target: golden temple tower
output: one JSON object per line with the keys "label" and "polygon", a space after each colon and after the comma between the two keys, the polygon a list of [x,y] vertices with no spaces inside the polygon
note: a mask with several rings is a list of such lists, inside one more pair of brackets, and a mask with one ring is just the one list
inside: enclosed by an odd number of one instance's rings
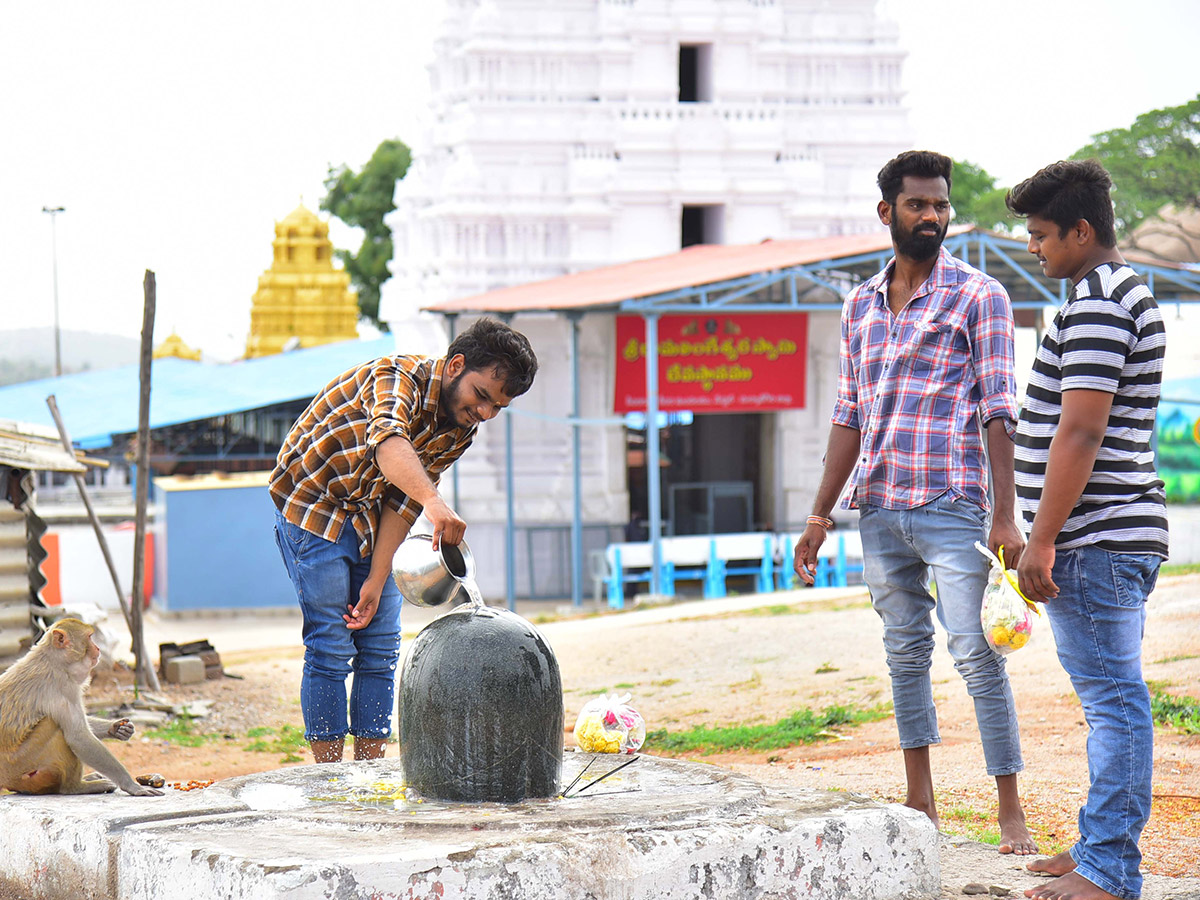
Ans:
{"label": "golden temple tower", "polygon": [[350,275],[333,267],[333,248],[328,236],[328,225],[301,204],[275,226],[274,255],[272,266],[259,277],[257,290],[252,299],[250,331],[245,356],[249,358],[281,353],[286,345],[308,347],[357,338],[358,305],[356,292],[350,289]]}
{"label": "golden temple tower", "polygon": [[157,359],[174,357],[197,361],[201,360],[202,354],[200,350],[191,348],[173,329],[171,334],[152,350],[152,358]]}

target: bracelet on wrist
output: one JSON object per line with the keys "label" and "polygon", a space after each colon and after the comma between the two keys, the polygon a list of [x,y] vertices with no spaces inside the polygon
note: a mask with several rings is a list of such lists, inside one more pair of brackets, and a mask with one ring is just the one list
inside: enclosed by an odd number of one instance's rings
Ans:
{"label": "bracelet on wrist", "polygon": [[833,526],[833,520],[829,518],[815,515],[811,515],[807,517],[806,523],[810,525],[818,525],[828,532]]}

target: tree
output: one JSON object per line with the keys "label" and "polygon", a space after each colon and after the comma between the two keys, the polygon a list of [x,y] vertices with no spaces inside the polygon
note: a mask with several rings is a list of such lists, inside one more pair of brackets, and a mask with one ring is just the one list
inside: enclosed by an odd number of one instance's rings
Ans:
{"label": "tree", "polygon": [[1099,159],[1112,176],[1114,183],[1113,196],[1118,232],[1127,234],[1166,205],[1173,204],[1177,209],[1200,208],[1200,94],[1192,100],[1179,106],[1150,111],[1139,116],[1129,128],[1111,130],[1093,136],[1090,143],[1072,155],[1077,159],[1093,157]]}
{"label": "tree", "polygon": [[954,161],[951,194],[955,223],[974,224],[982,228],[1003,231],[1011,230],[1014,221],[1004,202],[1006,188],[996,186],[996,179],[981,167],[966,161]]}
{"label": "tree", "polygon": [[380,287],[390,276],[388,266],[393,254],[392,234],[383,217],[395,209],[393,197],[397,181],[405,175],[411,160],[410,149],[398,139],[388,139],[380,144],[360,172],[355,172],[344,164],[336,168],[330,167],[324,184],[327,192],[320,204],[321,209],[330,213],[345,223],[363,230],[364,236],[357,253],[340,249],[336,251],[358,293],[361,315],[385,331],[387,325],[379,320]]}

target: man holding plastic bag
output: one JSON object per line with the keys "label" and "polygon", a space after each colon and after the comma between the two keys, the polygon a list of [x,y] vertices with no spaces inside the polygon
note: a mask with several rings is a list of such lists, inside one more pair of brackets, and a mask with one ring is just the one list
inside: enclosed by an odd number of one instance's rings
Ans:
{"label": "man holding plastic bag", "polygon": [[[859,507],[865,578],[884,628],[884,640],[907,785],[905,804],[938,821],[928,747],[940,741],[930,675],[935,611],[947,634],[947,646],[974,702],[988,774],[995,777],[999,800],[1000,852],[1036,853],[1019,800],[1017,777],[1023,766],[1015,707],[1002,656],[989,647],[981,628],[981,605],[989,568],[973,544],[984,539],[993,551],[1004,545],[1010,565],[1019,557],[1023,541],[1015,521],[1011,436],[1016,420],[1012,306],[1001,284],[950,255],[942,245],[950,219],[951,160],[941,154],[915,150],[896,157],[880,170],[878,216],[891,232],[895,256],[885,269],[854,290],[843,306],[838,388],[822,479],[806,529],[795,547],[795,569],[811,585],[819,548],[833,522],[828,518],[848,478],[853,486],[846,505]],[[989,467],[996,506],[988,525]],[[930,569],[938,586],[936,599],[929,590]]]}
{"label": "man holding plastic bag", "polygon": [[1031,532],[1017,568],[1021,591],[1044,606],[1062,663],[1080,699],[1088,726],[1087,750],[1090,782],[1087,801],[1079,815],[1080,839],[1070,850],[1028,866],[1058,878],[1025,894],[1040,900],[1068,897],[1086,900],[1139,897],[1142,884],[1138,840],[1151,811],[1153,730],[1149,693],[1141,672],[1141,649],[1147,600],[1169,548],[1164,486],[1157,473],[1152,443],[1165,351],[1165,327],[1152,292],[1116,250],[1110,176],[1095,159],[1053,163],[1015,187],[1005,199],[1011,211],[1026,218],[1029,251],[1037,256],[1047,277],[1069,279],[1074,286],[1044,336],[1035,360],[1017,430],[1016,475],[1018,501]]}

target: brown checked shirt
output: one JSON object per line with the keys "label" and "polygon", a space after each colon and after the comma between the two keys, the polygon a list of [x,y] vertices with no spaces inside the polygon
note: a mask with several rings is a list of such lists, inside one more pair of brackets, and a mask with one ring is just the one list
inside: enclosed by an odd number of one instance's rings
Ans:
{"label": "brown checked shirt", "polygon": [[476,427],[436,429],[445,360],[401,355],[378,358],[339,375],[316,397],[292,427],[282,446],[268,485],[273,501],[288,521],[331,542],[337,540],[347,519],[358,533],[361,556],[368,557],[373,547],[384,500],[411,525],[421,512],[421,506],[388,482],[374,460],[377,446],[392,435],[409,439],[431,480],[436,484],[442,472],[463,453],[473,440]]}

